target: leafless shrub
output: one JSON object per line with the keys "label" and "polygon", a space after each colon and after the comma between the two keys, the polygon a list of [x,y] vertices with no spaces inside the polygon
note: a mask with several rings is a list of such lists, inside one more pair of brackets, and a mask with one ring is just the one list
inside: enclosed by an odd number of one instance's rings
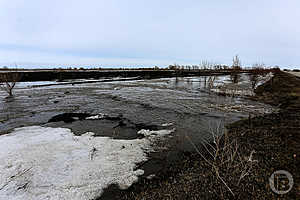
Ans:
{"label": "leafless shrub", "polygon": [[261,76],[265,77],[269,72],[269,71],[263,63],[257,63],[253,64],[249,74],[248,74],[252,89],[254,90],[256,87],[259,81],[259,76]]}
{"label": "leafless shrub", "polygon": [[187,138],[196,150],[197,152],[211,167],[212,172],[217,180],[221,182],[224,187],[221,192],[224,193],[225,189],[235,196],[234,187],[239,187],[242,180],[251,174],[251,171],[257,161],[253,159],[254,150],[252,150],[248,156],[242,155],[239,144],[237,140],[229,137],[228,133],[225,130],[223,121],[220,121],[214,124],[209,124],[209,131],[212,138],[212,143],[205,140],[202,143],[203,147],[204,147],[202,151],[194,144],[187,135]]}
{"label": "leafless shrub", "polygon": [[0,89],[6,92],[7,92],[8,96],[11,97],[13,96],[13,90],[17,82],[20,81],[21,77],[21,75],[19,73],[15,72],[11,72],[9,73],[0,73]]}
{"label": "leafless shrub", "polygon": [[249,79],[251,84],[251,88],[254,90],[256,87],[259,81],[259,75],[254,73],[250,73],[252,74],[249,74]]}
{"label": "leafless shrub", "polygon": [[214,87],[214,83],[216,79],[216,76],[209,76],[208,83],[209,90],[210,89]]}

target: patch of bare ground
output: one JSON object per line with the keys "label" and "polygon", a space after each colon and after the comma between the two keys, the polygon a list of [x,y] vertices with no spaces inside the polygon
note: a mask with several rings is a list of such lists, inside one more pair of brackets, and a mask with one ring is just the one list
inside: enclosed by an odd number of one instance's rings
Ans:
{"label": "patch of bare ground", "polygon": [[[300,79],[290,74],[280,72],[275,74],[273,78],[256,89],[257,99],[261,101],[280,106],[281,110],[279,112],[266,114],[262,116],[253,117],[233,123],[227,126],[228,132],[221,137],[213,136],[213,141],[209,143],[204,143],[200,146],[195,145],[196,153],[183,153],[180,162],[176,162],[161,171],[154,177],[150,179],[144,178],[125,191],[115,192],[110,199],[176,199],[180,200],[189,199],[299,199],[300,195],[300,123],[300,104],[299,100],[300,94]],[[292,174],[294,182],[292,189],[287,194],[276,194],[270,189],[269,179],[273,172],[278,170],[285,170]],[[108,199],[105,194],[101,199]],[[194,145],[192,141],[190,145]]]}
{"label": "patch of bare ground", "polygon": [[300,77],[295,76],[291,74],[283,72],[278,72],[268,81],[264,84],[257,87],[255,91],[257,99],[259,100],[272,105],[278,106],[282,109],[292,110],[296,110],[295,109],[299,111],[300,107]]}

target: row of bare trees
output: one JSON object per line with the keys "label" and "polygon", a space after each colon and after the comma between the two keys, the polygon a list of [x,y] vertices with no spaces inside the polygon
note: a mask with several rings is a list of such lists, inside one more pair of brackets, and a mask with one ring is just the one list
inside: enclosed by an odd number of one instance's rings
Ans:
{"label": "row of bare trees", "polygon": [[[266,74],[273,71],[280,70],[278,66],[272,67],[267,67],[265,64],[261,63],[257,63],[251,66],[250,68],[248,67],[243,66],[240,58],[239,55],[235,55],[233,58],[231,66],[224,65],[211,62],[205,60],[201,61],[199,65],[181,65],[177,64],[169,65],[168,69],[171,70],[194,70],[192,71],[199,70],[214,70],[212,71],[219,70],[223,70],[231,72],[233,74],[232,78],[233,82],[237,82],[239,78],[240,77],[236,76],[237,72],[246,71],[253,73],[251,72],[259,72],[262,76],[262,74]],[[156,69],[161,69],[157,67],[156,67]]]}
{"label": "row of bare trees", "polygon": [[226,65],[216,64],[212,62],[206,61],[200,61],[202,62],[198,65],[180,65],[176,64],[170,65],[168,67],[169,70],[188,70],[192,71],[199,70],[229,70],[232,68]]}

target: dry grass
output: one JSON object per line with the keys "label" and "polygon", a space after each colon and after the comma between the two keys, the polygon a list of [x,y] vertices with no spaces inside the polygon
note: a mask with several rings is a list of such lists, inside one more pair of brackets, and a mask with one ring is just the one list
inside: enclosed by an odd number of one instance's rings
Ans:
{"label": "dry grass", "polygon": [[240,152],[240,148],[237,140],[229,137],[224,127],[224,123],[221,121],[219,121],[215,124],[209,123],[209,131],[212,137],[212,142],[208,142],[206,139],[202,144],[204,148],[202,151],[195,145],[191,139],[187,136],[187,138],[192,145],[196,151],[211,167],[212,174],[214,174],[216,180],[220,182],[223,186],[220,191],[220,197],[225,196],[226,190],[228,190],[234,198],[235,195],[233,187],[239,187],[242,180],[251,175],[251,171],[253,167],[258,161],[253,159],[255,151],[253,149],[249,155],[244,155]]}

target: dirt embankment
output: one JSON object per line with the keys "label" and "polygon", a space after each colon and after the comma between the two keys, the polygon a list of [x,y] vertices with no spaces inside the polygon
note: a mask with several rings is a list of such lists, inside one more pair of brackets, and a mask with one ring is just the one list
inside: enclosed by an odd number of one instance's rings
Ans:
{"label": "dirt embankment", "polygon": [[282,109],[289,110],[296,110],[300,111],[300,77],[295,76],[291,74],[283,72],[279,72],[274,75],[275,76],[265,83],[266,84],[261,85],[255,90],[256,96],[259,100],[272,105],[278,106]]}
{"label": "dirt embankment", "polygon": [[[226,160],[218,163],[219,155],[215,161],[209,154],[214,151],[209,152],[203,147],[199,147],[199,153],[184,153],[180,162],[177,162],[160,172],[153,179],[148,179],[144,178],[127,190],[113,193],[105,192],[101,199],[214,199],[299,199],[300,195],[300,96],[300,79],[292,75],[278,71],[271,80],[260,86],[256,90],[256,98],[261,101],[278,106],[282,109],[277,113],[273,113],[242,120],[229,125],[227,137],[222,140],[218,154],[227,156],[228,152],[232,161]],[[269,179],[273,173],[278,170],[286,170],[291,174],[294,182],[292,189],[287,194],[277,194],[271,190]],[[216,163],[215,167],[208,163]],[[229,147],[229,150],[224,151]]]}

